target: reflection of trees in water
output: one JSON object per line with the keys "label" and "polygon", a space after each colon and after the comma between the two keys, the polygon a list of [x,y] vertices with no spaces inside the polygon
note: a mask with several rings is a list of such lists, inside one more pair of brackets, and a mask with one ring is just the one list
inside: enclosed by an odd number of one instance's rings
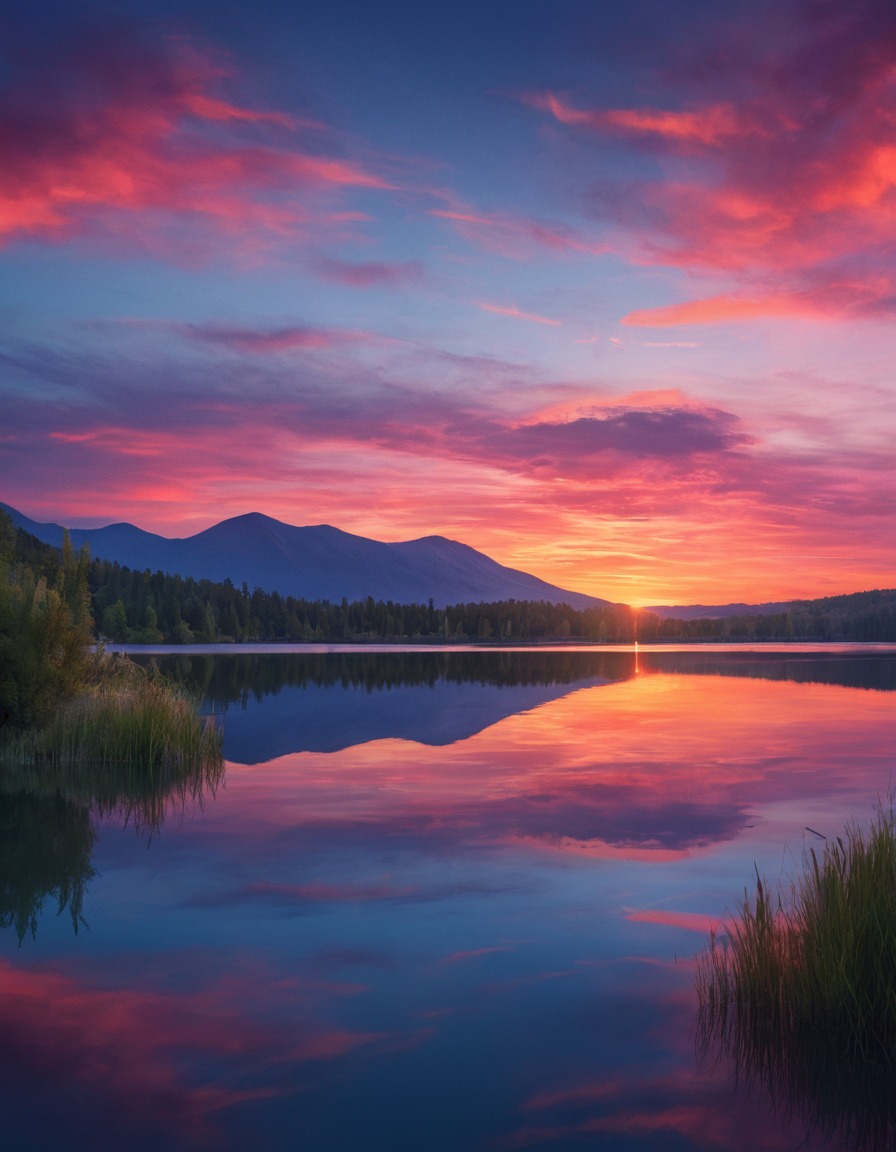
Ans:
{"label": "reflection of trees in water", "polygon": [[597,680],[621,681],[635,674],[632,652],[569,651],[565,652],[490,651],[460,652],[423,650],[410,652],[229,654],[201,655],[173,655],[155,658],[166,675],[183,682],[214,704],[238,702],[252,695],[259,699],[288,687],[339,687],[378,691],[407,686],[436,686],[440,683],[470,683],[504,686],[545,686]]}
{"label": "reflection of trees in water", "polygon": [[117,820],[136,829],[137,833],[150,839],[170,816],[182,815],[189,805],[201,805],[205,796],[214,793],[224,774],[223,760],[178,772],[158,768],[152,775],[132,765],[25,766],[5,768],[0,801],[0,927],[15,927],[20,945],[28,931],[35,937],[39,917],[47,901],[55,901],[58,915],[67,909],[75,932],[86,923],[81,910],[90,880],[97,874],[90,861],[97,836],[93,821],[95,817]]}
{"label": "reflection of trees in water", "polygon": [[37,796],[27,793],[0,794],[0,927],[14,927],[20,944],[28,931],[36,937],[38,918],[46,901],[56,902],[58,915],[67,909],[75,934],[83,923],[82,906],[88,883],[96,873],[90,861],[96,836],[88,809],[70,802],[59,796]]}
{"label": "reflection of trees in water", "polygon": [[[200,694],[214,707],[274,694],[287,687],[337,687],[379,691],[406,686],[436,686],[441,683],[472,683],[505,687],[565,685],[583,682],[627,680],[637,675],[632,651],[585,650],[508,650],[448,651],[422,649],[409,652],[252,653],[182,654],[155,657],[164,672]],[[821,683],[880,690],[896,690],[896,656],[883,654],[806,653],[717,652],[708,649],[694,652],[659,651],[641,652],[637,674],[715,675]]]}
{"label": "reflection of trees in water", "polygon": [[778,1027],[756,1013],[721,1013],[703,1005],[698,1017],[697,1036],[699,1054],[705,1063],[723,1061],[729,1065],[738,1091],[769,1101],[775,1112],[787,1119],[797,1118],[805,1127],[807,1141],[819,1136],[828,1148],[854,1152],[879,1152],[896,1148],[896,1068],[891,1064],[844,1057],[831,1045],[810,1036],[794,1036],[792,1030]]}
{"label": "reflection of trees in water", "polygon": [[777,681],[826,684],[884,691],[896,691],[896,654],[879,652],[866,653],[801,651],[767,653],[760,651],[730,651],[722,653],[707,651],[657,652],[641,653],[641,671],[699,675],[718,675]]}

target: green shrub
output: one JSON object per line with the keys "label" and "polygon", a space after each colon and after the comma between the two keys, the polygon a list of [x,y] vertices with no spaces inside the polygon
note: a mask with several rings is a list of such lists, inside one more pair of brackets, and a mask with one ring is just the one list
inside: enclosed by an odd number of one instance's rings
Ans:
{"label": "green shrub", "polygon": [[47,724],[19,734],[0,744],[0,765],[7,780],[19,787],[45,791],[50,782],[62,795],[73,795],[102,807],[115,806],[119,797],[164,796],[181,786],[189,790],[216,783],[223,772],[222,737],[211,718],[199,716],[194,700],[183,690],[162,677],[155,668],[144,670],[123,656],[96,656],[90,668],[90,679],[79,694],[57,707]]}
{"label": "green shrub", "polygon": [[89,560],[86,548],[76,555],[66,534],[58,569],[52,579],[28,566],[13,564],[8,545],[9,519],[0,511],[0,727],[19,730],[45,722],[59,702],[72,697],[78,690],[87,672],[92,636],[87,579]]}

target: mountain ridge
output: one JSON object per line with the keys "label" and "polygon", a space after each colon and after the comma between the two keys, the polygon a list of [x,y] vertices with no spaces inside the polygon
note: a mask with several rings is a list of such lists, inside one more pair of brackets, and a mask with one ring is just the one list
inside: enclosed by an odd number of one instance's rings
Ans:
{"label": "mountain ridge", "polygon": [[[148,570],[242,584],[309,600],[354,601],[372,596],[375,600],[425,603],[431,599],[438,608],[454,603],[508,600],[543,600],[580,609],[609,605],[607,600],[555,586],[525,572],[504,566],[468,545],[436,534],[394,543],[373,540],[329,525],[294,526],[255,511],[226,519],[192,536],[171,538],[148,532],[124,521],[93,529],[68,529],[75,548],[88,544],[92,555],[138,570]],[[16,524],[44,542],[59,547],[65,530],[60,524],[36,522],[6,503],[0,504]]]}

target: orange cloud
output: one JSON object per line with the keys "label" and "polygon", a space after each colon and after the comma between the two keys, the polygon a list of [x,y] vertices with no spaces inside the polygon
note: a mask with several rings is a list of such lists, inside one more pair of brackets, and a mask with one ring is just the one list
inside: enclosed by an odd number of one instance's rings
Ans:
{"label": "orange cloud", "polygon": [[800,319],[813,320],[836,317],[856,317],[869,316],[886,309],[886,299],[891,287],[886,276],[868,275],[863,279],[848,280],[829,278],[817,287],[788,293],[772,292],[755,295],[732,293],[655,308],[635,310],[622,318],[621,323],[627,326],[654,327],[669,327],[688,324],[710,324],[769,319]]}
{"label": "orange cloud", "polygon": [[824,314],[822,310],[804,298],[783,296],[749,297],[733,295],[722,295],[716,297],[657,308],[635,310],[622,318],[621,323],[627,326],[648,327],[669,327],[692,324],[712,324],[769,318],[804,317],[814,318]]}

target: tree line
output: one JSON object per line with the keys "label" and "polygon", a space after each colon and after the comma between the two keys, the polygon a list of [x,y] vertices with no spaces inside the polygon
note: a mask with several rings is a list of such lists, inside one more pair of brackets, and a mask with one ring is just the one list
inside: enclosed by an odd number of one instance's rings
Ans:
{"label": "tree line", "polygon": [[440,643],[582,641],[601,643],[724,641],[896,641],[896,590],[865,592],[791,604],[787,610],[768,614],[692,620],[668,619],[621,604],[576,610],[565,604],[510,599],[489,603],[462,603],[442,608],[432,605],[367,599],[354,601],[305,600],[232,583],[130,570],[112,561],[93,560],[89,576],[93,611],[100,634],[112,641],[181,643],[245,641],[326,642],[423,641]]}
{"label": "tree line", "polygon": [[[196,642],[363,642],[416,641],[434,643],[515,643],[557,641],[601,643],[724,641],[896,641],[896,590],[874,591],[794,603],[785,610],[769,614],[693,620],[668,619],[624,605],[597,606],[580,610],[544,601],[503,600],[491,603],[462,603],[442,608],[433,605],[367,599],[354,601],[307,600],[232,583],[129,569],[113,561],[89,558],[79,555],[89,593],[89,610],[98,636],[111,642],[178,644]],[[73,577],[59,574],[70,569],[73,560],[19,529],[14,536],[16,562],[29,568],[51,588]]]}

